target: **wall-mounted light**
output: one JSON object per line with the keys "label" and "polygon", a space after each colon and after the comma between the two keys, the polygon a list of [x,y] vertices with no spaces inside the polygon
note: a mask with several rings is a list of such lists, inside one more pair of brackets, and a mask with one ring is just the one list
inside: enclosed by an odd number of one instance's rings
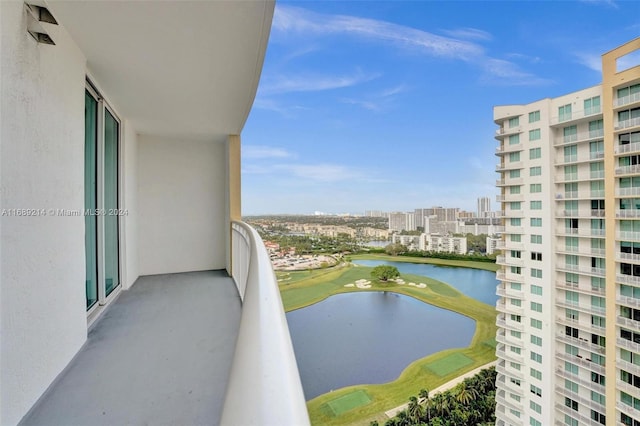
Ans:
{"label": "wall-mounted light", "polygon": [[39,43],[54,45],[56,44],[44,28],[41,23],[45,23],[49,24],[58,25],[57,21],[46,7],[25,3],[25,9],[27,13],[27,30],[32,37]]}

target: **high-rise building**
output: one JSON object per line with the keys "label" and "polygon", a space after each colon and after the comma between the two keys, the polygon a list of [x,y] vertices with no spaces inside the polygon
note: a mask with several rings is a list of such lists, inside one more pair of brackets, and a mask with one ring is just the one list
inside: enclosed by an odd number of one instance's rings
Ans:
{"label": "high-rise building", "polygon": [[415,214],[410,212],[393,212],[389,214],[389,231],[412,231],[416,230],[416,225]]}
{"label": "high-rise building", "polygon": [[640,64],[624,70],[619,69],[631,52],[640,53],[640,37],[602,56],[602,84],[552,99],[547,98],[525,105],[498,106],[494,110],[500,162],[497,167],[504,232],[498,246],[502,253],[497,260],[500,265],[497,311],[497,425],[640,425]]}
{"label": "high-rise building", "polygon": [[477,200],[477,216],[478,218],[482,218],[489,217],[489,213],[491,212],[491,204],[490,197],[479,197]]}

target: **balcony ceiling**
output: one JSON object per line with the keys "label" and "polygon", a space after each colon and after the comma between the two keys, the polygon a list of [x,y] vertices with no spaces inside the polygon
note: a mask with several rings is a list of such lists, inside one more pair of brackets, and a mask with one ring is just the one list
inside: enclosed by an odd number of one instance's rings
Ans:
{"label": "balcony ceiling", "polygon": [[229,134],[239,134],[246,120],[254,99],[261,71],[272,20],[274,5],[272,1],[74,1],[48,0],[47,5],[60,24],[69,32],[86,57],[89,73],[98,83],[100,89],[121,115],[130,120],[137,133],[218,140]]}

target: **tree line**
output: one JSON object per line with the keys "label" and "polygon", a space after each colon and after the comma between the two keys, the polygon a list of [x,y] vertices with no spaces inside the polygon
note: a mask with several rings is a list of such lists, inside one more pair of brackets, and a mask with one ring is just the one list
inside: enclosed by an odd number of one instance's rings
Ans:
{"label": "tree line", "polygon": [[[450,390],[430,395],[428,390],[422,389],[417,396],[411,396],[407,408],[385,422],[383,426],[485,426],[494,425],[496,420],[495,411],[496,372],[494,367],[482,370],[472,377],[467,378]],[[377,421],[372,421],[369,426],[380,426]]]}

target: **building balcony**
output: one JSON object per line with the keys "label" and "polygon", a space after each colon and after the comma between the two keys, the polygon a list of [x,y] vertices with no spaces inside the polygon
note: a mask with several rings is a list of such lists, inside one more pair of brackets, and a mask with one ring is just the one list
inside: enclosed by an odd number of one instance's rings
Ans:
{"label": "building balcony", "polygon": [[591,343],[588,339],[584,338],[577,338],[567,335],[563,333],[556,333],[556,340],[573,345],[587,351],[594,352],[600,354],[605,354],[605,348],[601,346]]}
{"label": "building balcony", "polygon": [[600,287],[592,287],[586,288],[579,285],[574,285],[567,283],[564,281],[556,281],[556,287],[557,289],[573,291],[584,294],[591,295],[595,295],[605,297],[605,289]]}
{"label": "building balcony", "polygon": [[605,210],[597,209],[586,209],[570,210],[562,209],[556,211],[556,217],[565,218],[605,218]]}
{"label": "building balcony", "polygon": [[617,154],[627,154],[636,153],[640,152],[640,142],[633,142],[635,143],[630,143],[622,145],[615,145],[614,148],[614,153]]}
{"label": "building balcony", "polygon": [[496,155],[504,155],[513,152],[523,151],[525,146],[521,143],[511,145],[507,143],[504,144],[497,147],[496,148]]}
{"label": "building balcony", "polygon": [[570,228],[563,226],[556,228],[556,234],[560,236],[569,236],[592,237],[599,237],[605,235],[605,229],[598,229],[576,228]]}
{"label": "building balcony", "polygon": [[500,284],[502,285],[499,285],[496,291],[496,295],[503,297],[506,297],[523,299],[525,295],[524,292],[520,291],[512,290],[512,289],[507,287],[507,288],[503,287],[504,285],[505,284]]}
{"label": "building balcony", "polygon": [[622,197],[631,196],[640,196],[640,187],[629,187],[627,188],[616,188],[616,196]]}
{"label": "building balcony", "polygon": [[640,127],[640,117],[636,117],[627,120],[621,121],[614,125],[614,130],[619,130],[630,129],[636,127]]}
{"label": "building balcony", "polygon": [[593,130],[586,132],[581,132],[576,134],[570,135],[560,135],[554,139],[554,145],[559,146],[590,141],[590,140],[602,138],[604,134],[604,129],[599,129],[597,130]]}
{"label": "building balcony", "polygon": [[636,286],[640,286],[640,277],[634,276],[632,275],[616,274],[616,282],[620,283],[629,284]]}
{"label": "building balcony", "polygon": [[[598,422],[590,418],[590,417],[585,415],[566,406],[562,403],[559,402],[555,404],[555,409],[563,414],[562,418],[564,418],[564,414],[568,415],[573,418],[579,421],[579,425],[598,426],[603,426]],[[564,422],[560,422],[556,424],[564,425]],[[604,411],[601,412],[604,413]]]}
{"label": "building balcony", "polygon": [[569,164],[589,162],[596,160],[604,159],[604,152],[594,152],[592,153],[581,153],[577,155],[564,156],[562,155],[556,158],[554,165],[557,166],[561,166]]}
{"label": "building balcony", "polygon": [[617,209],[616,212],[616,217],[619,218],[640,218],[640,209]]}
{"label": "building balcony", "polygon": [[513,126],[515,127],[506,128],[502,127],[496,130],[496,139],[500,139],[506,136],[518,133],[521,131],[521,126]]}
{"label": "building balcony", "polygon": [[522,185],[524,181],[523,178],[502,178],[504,179],[496,180],[496,186],[501,186],[518,185]]}
{"label": "building balcony", "polygon": [[616,252],[616,261],[622,262],[620,261],[633,262],[640,262],[640,254],[633,253],[629,253],[619,252],[620,251]]}
{"label": "building balcony", "polygon": [[629,307],[637,309],[640,309],[640,299],[636,299],[636,298],[619,295],[617,295],[616,299],[616,303]]}
{"label": "building balcony", "polygon": [[640,164],[636,164],[632,165],[622,166],[615,168],[615,174],[617,175],[638,174],[640,173]]}
{"label": "building balcony", "polygon": [[504,314],[499,314],[496,320],[496,324],[499,328],[503,328],[509,330],[519,331],[523,331],[525,326],[521,323],[514,321],[510,321],[512,320],[507,321]]}
{"label": "building balcony", "polygon": [[556,369],[556,375],[562,378],[567,379],[579,384],[587,389],[594,390],[601,393],[605,394],[605,388],[603,385],[594,382],[590,380],[590,376],[578,375],[573,374],[561,367]]}
{"label": "building balcony", "polygon": [[636,343],[636,342],[621,338],[622,337],[617,337],[616,340],[616,344],[617,346],[628,350],[636,353],[640,353],[640,343]]}
{"label": "building balcony", "polygon": [[614,108],[622,107],[625,106],[629,106],[636,103],[640,103],[640,91],[639,93],[635,93],[619,98],[615,98],[614,101]]}
{"label": "building balcony", "polygon": [[520,169],[524,168],[524,164],[521,160],[516,162],[508,162],[500,163],[496,165],[496,172],[501,172],[509,170]]}
{"label": "building balcony", "polygon": [[605,316],[606,312],[605,308],[595,306],[587,305],[576,303],[570,303],[564,300],[557,300],[555,303],[557,307],[573,309],[582,312],[589,314],[593,314],[601,316]]}
{"label": "building balcony", "polygon": [[604,277],[606,273],[605,268],[599,268],[586,266],[567,264],[561,264],[557,266],[557,271],[570,272],[574,272],[593,276]]}
{"label": "building balcony", "polygon": [[[570,246],[565,245],[558,248],[557,252],[561,254],[574,254],[582,256],[590,257],[594,256],[601,257],[605,257],[606,249],[597,248]],[[572,233],[563,231],[558,234],[567,235],[580,235],[577,233]],[[591,235],[590,233],[587,235]]]}
{"label": "building balcony", "polygon": [[521,306],[517,306],[509,303],[501,302],[503,301],[498,301],[496,304],[496,309],[498,312],[502,312],[506,314],[513,314],[522,315],[524,314],[524,310]]}
{"label": "building balcony", "polygon": [[601,114],[601,106],[596,106],[596,107],[573,111],[567,114],[551,117],[550,122],[551,126],[564,125],[573,121],[582,121],[594,118]]}
{"label": "building balcony", "polygon": [[[558,384],[556,387],[556,393],[569,398],[577,402],[581,405],[602,413],[605,413],[605,406],[601,404],[583,396],[578,393],[573,392],[565,388],[563,383],[562,385]],[[590,389],[590,385],[588,388]]]}
{"label": "building balcony", "polygon": [[640,242],[640,232],[626,231],[618,231],[617,234],[617,239],[620,240],[635,242]]}
{"label": "building balcony", "polygon": [[605,374],[605,367],[596,363],[592,362],[591,358],[584,358],[581,356],[576,356],[561,352],[556,353],[556,358],[563,361],[567,361],[580,366],[586,369],[597,373],[603,375]]}
{"label": "building balcony", "polygon": [[122,292],[90,329],[87,342],[68,367],[23,420],[24,424],[34,425],[67,424],[258,424],[266,421],[275,424],[309,424],[302,387],[276,280],[265,248],[257,232],[243,223],[235,222],[232,233],[234,259],[233,278],[223,271],[191,272],[140,277],[130,290]]}
{"label": "building balcony", "polygon": [[[519,411],[523,411],[523,409],[521,405],[515,400],[511,398],[506,398],[504,395],[507,393],[503,391],[502,392],[496,393],[496,403],[500,404],[508,408],[513,409]],[[496,367],[496,370],[498,370],[498,367]]]}
{"label": "building balcony", "polygon": [[616,324],[627,328],[633,330],[640,330],[640,321],[637,321],[630,318],[626,318],[618,316],[616,318]]}
{"label": "building balcony", "polygon": [[640,419],[640,410],[634,408],[618,400],[617,402],[616,400],[616,406],[617,410],[628,415],[629,416],[635,419]]}

